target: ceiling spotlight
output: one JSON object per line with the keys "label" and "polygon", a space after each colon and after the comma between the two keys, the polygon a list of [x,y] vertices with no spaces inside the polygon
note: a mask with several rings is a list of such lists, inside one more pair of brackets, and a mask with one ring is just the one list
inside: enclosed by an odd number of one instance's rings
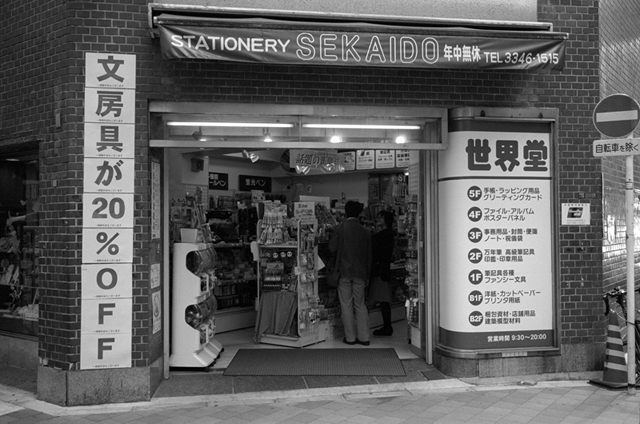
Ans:
{"label": "ceiling spotlight", "polygon": [[330,143],[337,144],[337,143],[341,143],[343,141],[341,137],[338,135],[333,135],[330,140]]}
{"label": "ceiling spotlight", "polygon": [[273,141],[273,140],[270,136],[270,134],[268,130],[266,130],[265,135],[265,139],[264,137],[263,141],[269,143]]}
{"label": "ceiling spotlight", "polygon": [[405,136],[401,134],[396,137],[395,142],[397,144],[404,144],[408,141],[407,140]]}
{"label": "ceiling spotlight", "polygon": [[259,158],[260,157],[256,154],[252,152],[248,152],[247,150],[243,150],[243,156],[248,159],[253,163],[255,163]]}
{"label": "ceiling spotlight", "polygon": [[205,139],[203,136],[203,134],[201,128],[199,128],[198,131],[194,131],[192,134],[192,137],[197,141],[205,141]]}

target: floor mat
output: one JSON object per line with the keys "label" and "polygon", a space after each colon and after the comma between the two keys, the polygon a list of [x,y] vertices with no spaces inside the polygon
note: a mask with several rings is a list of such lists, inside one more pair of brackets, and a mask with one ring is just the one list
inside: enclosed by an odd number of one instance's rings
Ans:
{"label": "floor mat", "polygon": [[360,349],[293,349],[289,350],[277,349],[240,349],[224,372],[224,376],[406,376],[404,368],[394,349],[364,348]]}

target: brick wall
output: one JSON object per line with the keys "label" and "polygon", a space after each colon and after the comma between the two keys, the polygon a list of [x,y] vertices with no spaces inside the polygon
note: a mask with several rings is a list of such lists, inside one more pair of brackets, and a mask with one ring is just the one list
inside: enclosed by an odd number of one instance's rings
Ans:
{"label": "brick wall", "polygon": [[[44,208],[40,222],[44,232],[40,243],[43,264],[40,279],[43,288],[41,321],[40,354],[50,365],[70,369],[79,360],[80,256],[81,212],[78,207],[82,190],[83,51],[134,53],[138,56],[136,148],[136,194],[134,286],[134,366],[148,366],[149,318],[147,260],[149,225],[147,102],[151,100],[176,101],[339,104],[385,106],[423,106],[550,107],[559,109],[558,141],[559,201],[576,203],[578,192],[596,192],[597,198],[592,200],[593,225],[586,227],[560,227],[560,247],[581,243],[584,253],[566,254],[560,250],[561,343],[588,343],[604,340],[601,326],[590,324],[591,317],[601,312],[599,303],[602,290],[600,198],[600,161],[590,156],[591,141],[599,137],[591,123],[592,110],[599,99],[597,1],[569,0],[539,0],[540,20],[554,23],[556,31],[570,32],[565,71],[482,71],[306,67],[161,59],[158,39],[149,38],[146,28],[147,1],[4,1],[0,10],[3,21],[9,17],[18,24],[9,27],[10,38],[0,40],[4,57],[12,58],[0,66],[17,71],[3,72],[0,141],[17,138],[29,131],[43,138],[41,182]],[[62,129],[54,128],[53,116],[58,109],[62,115]],[[46,5],[52,11],[33,13]],[[19,55],[25,51],[33,52],[23,59]],[[5,105],[5,99],[11,99],[11,106]]]}
{"label": "brick wall", "polygon": [[[637,76],[640,65],[640,47],[637,42],[639,34],[637,18],[640,14],[640,3],[633,0],[600,0],[600,44],[602,52],[601,69],[601,98],[617,93],[624,93],[635,99],[640,101],[640,87]],[[604,224],[603,247],[604,260],[603,264],[604,290],[609,290],[616,286],[626,286],[626,238],[625,165],[624,157],[603,159],[603,202],[604,206],[603,215]],[[640,278],[640,273],[638,248],[640,240],[636,239],[635,256],[635,282]],[[640,166],[637,158],[634,158],[634,184],[637,189],[640,182]],[[634,232],[637,236],[640,227],[640,221],[636,213],[634,221]],[[636,130],[635,137],[639,136]]]}

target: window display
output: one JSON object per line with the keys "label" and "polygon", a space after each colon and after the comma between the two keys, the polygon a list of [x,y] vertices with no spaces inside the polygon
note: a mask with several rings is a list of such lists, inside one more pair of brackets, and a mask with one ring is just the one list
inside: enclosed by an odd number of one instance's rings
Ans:
{"label": "window display", "polygon": [[[38,336],[38,319],[39,315],[37,234],[38,218],[38,175],[37,160],[5,162],[0,165],[0,177],[5,181],[11,181],[11,184],[4,184],[0,192],[3,200],[0,206],[0,228],[4,229],[0,237],[0,331],[33,336]],[[22,190],[15,189],[22,186]]]}

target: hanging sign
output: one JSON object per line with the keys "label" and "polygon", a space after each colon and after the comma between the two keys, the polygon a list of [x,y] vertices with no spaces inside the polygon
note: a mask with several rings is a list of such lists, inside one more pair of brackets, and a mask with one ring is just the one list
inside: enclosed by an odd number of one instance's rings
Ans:
{"label": "hanging sign", "polygon": [[340,155],[334,152],[326,151],[292,149],[290,149],[290,160],[289,164],[291,168],[301,167],[305,167],[333,169],[340,164]]}
{"label": "hanging sign", "polygon": [[240,191],[262,190],[267,193],[271,193],[271,178],[263,176],[239,175],[239,182],[238,186]]}
{"label": "hanging sign", "polygon": [[160,25],[161,48],[164,58],[175,58],[287,64],[433,68],[456,69],[506,69],[521,70],[534,68],[561,70],[564,66],[566,34],[555,34],[553,38],[526,38],[480,37],[477,33],[467,36],[428,35],[408,32],[399,33],[360,31],[305,30],[260,27],[168,26]]}
{"label": "hanging sign", "polygon": [[211,190],[229,190],[229,173],[213,172],[209,172],[208,179],[208,188]]}

